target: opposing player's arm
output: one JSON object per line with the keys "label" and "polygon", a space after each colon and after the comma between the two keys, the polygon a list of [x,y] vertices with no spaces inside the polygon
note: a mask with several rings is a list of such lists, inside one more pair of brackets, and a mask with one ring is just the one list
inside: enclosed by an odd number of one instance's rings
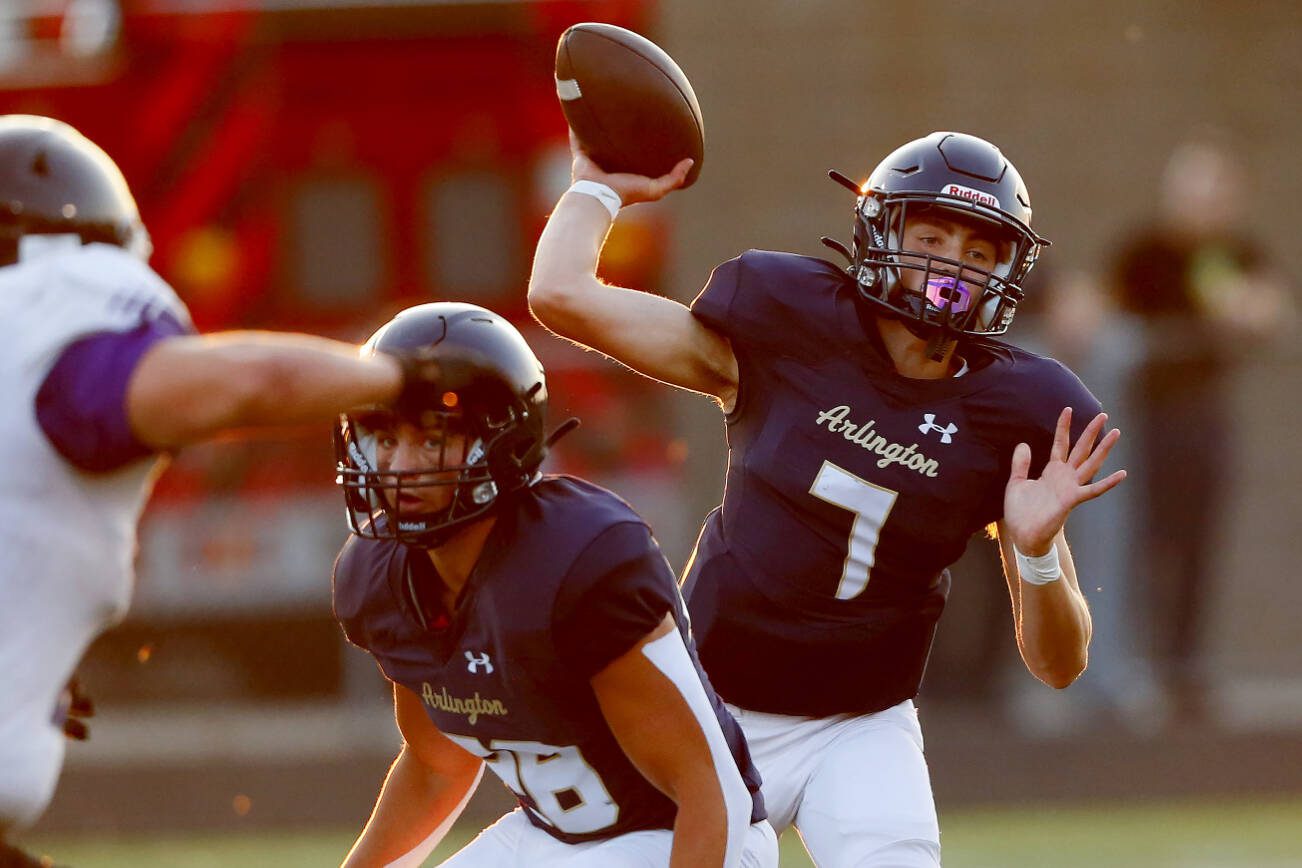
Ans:
{"label": "opposing player's arm", "polygon": [[433,724],[424,710],[422,700],[408,689],[394,684],[395,716],[405,744],[386,777],[371,817],[344,862],[344,868],[368,868],[373,865],[391,868],[416,868],[424,861],[446,834],[467,803],[482,773],[483,763],[446,738]]}
{"label": "opposing player's arm", "polygon": [[[737,362],[728,340],[696,319],[687,307],[672,299],[605,284],[595,276],[602,245],[612,223],[610,214],[597,198],[571,191],[563,196],[551,215],[538,243],[527,296],[534,316],[551,331],[608,356],[649,377],[692,391],[717,397],[727,410],[735,399],[738,376]],[[681,183],[690,164],[686,161],[664,178],[650,179],[639,176],[604,173],[576,149],[575,153],[575,179],[597,180],[614,188],[626,204],[657,199]]]}
{"label": "opposing player's arm", "polygon": [[388,356],[359,357],[356,345],[305,335],[264,332],[229,332],[205,335],[178,336],[159,341],[142,356],[128,382],[125,399],[128,421],[137,439],[158,450],[176,448],[233,428],[325,421],[342,409],[393,400],[402,386],[401,366]]}
{"label": "opposing player's arm", "polygon": [[752,799],[729,750],[713,708],[671,615],[666,614],[662,623],[635,646],[594,675],[590,681],[608,725],[630,760],[649,781],[678,805],[671,863],[672,867],[736,865],[751,817]]}

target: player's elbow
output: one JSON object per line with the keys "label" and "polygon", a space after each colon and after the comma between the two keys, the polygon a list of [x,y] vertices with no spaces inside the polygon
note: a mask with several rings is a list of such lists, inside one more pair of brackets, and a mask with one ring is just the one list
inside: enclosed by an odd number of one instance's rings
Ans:
{"label": "player's elbow", "polygon": [[540,324],[555,333],[565,336],[572,336],[581,331],[586,318],[584,312],[592,310],[594,300],[589,283],[595,283],[595,279],[555,280],[535,278],[530,281],[527,299],[531,313]]}
{"label": "player's elbow", "polygon": [[530,281],[528,288],[527,299],[530,311],[539,322],[549,328],[553,328],[553,322],[559,322],[576,307],[575,295],[566,282],[535,275]]}

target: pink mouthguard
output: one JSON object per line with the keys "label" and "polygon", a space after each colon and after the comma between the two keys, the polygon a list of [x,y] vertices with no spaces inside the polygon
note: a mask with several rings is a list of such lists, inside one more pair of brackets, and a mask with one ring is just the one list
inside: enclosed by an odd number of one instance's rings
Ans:
{"label": "pink mouthguard", "polygon": [[969,285],[950,276],[931,277],[927,282],[925,293],[927,300],[938,309],[944,309],[947,304],[952,304],[952,312],[956,314],[965,312],[970,306],[973,295],[973,290]]}

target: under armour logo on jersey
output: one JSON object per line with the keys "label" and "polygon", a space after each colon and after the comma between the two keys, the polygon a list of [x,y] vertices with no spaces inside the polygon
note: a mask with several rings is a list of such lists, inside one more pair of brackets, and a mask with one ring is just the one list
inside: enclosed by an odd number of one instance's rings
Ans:
{"label": "under armour logo on jersey", "polygon": [[918,430],[924,434],[934,431],[939,433],[943,444],[948,444],[952,442],[953,436],[958,430],[956,425],[951,422],[944,426],[935,424],[936,414],[932,413],[924,413],[924,423],[918,426]]}
{"label": "under armour logo on jersey", "polygon": [[467,668],[470,673],[477,674],[481,665],[485,674],[492,674],[494,669],[489,656],[486,652],[482,652],[477,656],[467,649],[464,653],[464,655],[468,662]]}

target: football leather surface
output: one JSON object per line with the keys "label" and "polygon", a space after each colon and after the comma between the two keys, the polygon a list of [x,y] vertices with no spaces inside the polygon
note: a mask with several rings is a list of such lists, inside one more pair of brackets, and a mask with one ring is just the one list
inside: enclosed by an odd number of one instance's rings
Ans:
{"label": "football leather surface", "polygon": [[667,173],[682,159],[689,156],[695,161],[684,186],[695,182],[702,164],[704,143],[703,124],[699,105],[688,78],[670,56],[651,41],[627,29],[603,23],[583,23],[570,26],[558,40],[555,68],[557,91],[568,124],[589,156],[606,172],[628,172],[654,177]]}

